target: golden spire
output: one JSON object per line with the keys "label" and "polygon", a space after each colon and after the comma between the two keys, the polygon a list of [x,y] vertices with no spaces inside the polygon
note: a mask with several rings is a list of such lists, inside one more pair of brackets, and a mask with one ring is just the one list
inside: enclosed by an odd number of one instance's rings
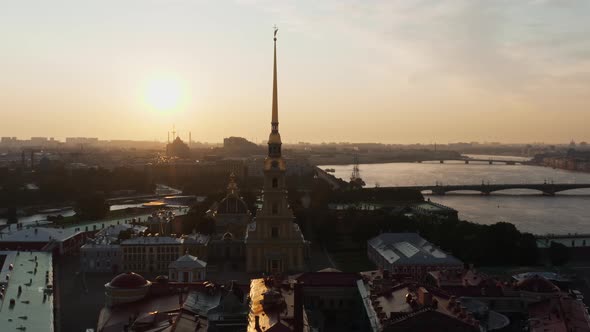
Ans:
{"label": "golden spire", "polygon": [[273,78],[273,82],[272,117],[271,126],[273,134],[278,132],[278,112],[277,79],[277,66],[276,45],[278,28],[275,25],[274,30],[274,57]]}
{"label": "golden spire", "polygon": [[274,49],[273,84],[272,111],[271,131],[268,142],[269,148],[269,157],[276,158],[281,157],[281,139],[278,128],[279,124],[278,120],[278,116],[277,75],[277,67],[276,44],[276,37],[278,30],[275,25],[274,30]]}

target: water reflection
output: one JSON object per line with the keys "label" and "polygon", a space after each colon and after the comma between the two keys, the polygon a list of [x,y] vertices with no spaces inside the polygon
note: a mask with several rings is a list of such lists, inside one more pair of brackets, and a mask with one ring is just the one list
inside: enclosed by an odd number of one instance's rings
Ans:
{"label": "water reflection", "polygon": [[[561,192],[552,197],[542,196],[538,191],[522,189],[512,189],[492,193],[490,196],[483,196],[478,193],[450,193],[445,196],[429,196],[434,201],[458,209],[460,218],[484,224],[506,221],[514,224],[521,230],[537,234],[554,233],[590,233],[590,189],[578,189]],[[437,162],[421,163],[360,164],[361,175],[368,187],[378,186],[400,186],[433,185],[438,182],[444,184],[479,184],[483,182],[492,184],[519,183],[541,183],[545,181],[559,183],[590,183],[590,174],[534,166],[497,164],[491,165],[485,162],[465,164],[460,161],[441,164]],[[335,168],[335,176],[348,180],[352,171],[352,165],[327,165],[320,168]]]}

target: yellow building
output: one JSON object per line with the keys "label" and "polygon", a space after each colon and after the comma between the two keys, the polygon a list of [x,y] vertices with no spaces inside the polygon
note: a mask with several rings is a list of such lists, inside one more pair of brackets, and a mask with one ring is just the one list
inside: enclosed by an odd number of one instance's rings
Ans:
{"label": "yellow building", "polygon": [[274,46],[273,90],[271,131],[268,142],[268,155],[264,161],[264,168],[263,203],[257,214],[255,221],[249,225],[245,239],[246,251],[246,272],[256,272],[277,273],[303,271],[305,267],[305,256],[307,244],[298,225],[294,223],[294,216],[288,204],[285,174],[286,170],[286,164],[281,152],[282,143],[278,128],[277,70],[276,53],[276,31],[275,29]]}

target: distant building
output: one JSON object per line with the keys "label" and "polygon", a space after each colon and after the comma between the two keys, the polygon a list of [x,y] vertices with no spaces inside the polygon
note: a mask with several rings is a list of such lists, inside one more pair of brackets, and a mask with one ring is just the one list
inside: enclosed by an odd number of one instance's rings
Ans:
{"label": "distant building", "polygon": [[411,206],[411,212],[414,214],[419,216],[434,217],[438,219],[450,219],[454,220],[458,219],[458,211],[452,208],[443,205],[438,203],[432,202],[429,198],[428,200]]}
{"label": "distant building", "polygon": [[80,137],[66,137],[65,142],[66,145],[73,146],[94,146],[98,145],[99,141],[98,138]]}
{"label": "distant building", "polygon": [[446,270],[454,270],[459,271],[464,268],[464,264],[458,259],[436,247],[415,233],[384,233],[369,240],[367,244],[368,256],[379,268],[394,273],[399,273],[408,274],[418,279],[422,279],[429,271]]}
{"label": "distant building", "polygon": [[10,225],[0,233],[0,248],[5,248],[11,250],[27,250],[52,251],[59,255],[77,252],[84,242],[85,238],[85,233],[76,230],[41,227],[25,228],[18,225]]}
{"label": "distant building", "polygon": [[99,241],[93,241],[83,245],[80,249],[80,265],[81,271],[87,272],[110,273],[118,273],[122,268],[122,253],[120,245],[106,243],[102,243]]}
{"label": "distant building", "polygon": [[49,141],[50,140],[46,137],[31,137],[30,142],[33,144],[39,145],[43,145]]}
{"label": "distant building", "polygon": [[0,139],[0,143],[5,144],[17,143],[18,141],[17,137],[1,137]]}
{"label": "distant building", "polygon": [[185,143],[177,136],[172,143],[167,144],[166,149],[166,155],[170,157],[186,158],[190,157],[190,150],[189,146]]}
{"label": "distant building", "polygon": [[224,152],[231,154],[242,155],[248,155],[262,151],[262,148],[256,144],[247,140],[247,139],[240,137],[230,137],[228,138],[224,138],[223,145]]}
{"label": "distant building", "polygon": [[152,273],[168,273],[168,269],[171,262],[176,261],[181,255],[187,251],[192,254],[199,257],[207,257],[209,237],[201,234],[193,234],[189,235],[184,235],[179,238],[167,236],[153,236],[135,237],[121,242],[120,244],[123,256],[123,271],[134,271]]}
{"label": "distant building", "polygon": [[169,272],[169,280],[179,282],[194,282],[206,280],[206,269],[207,263],[187,253],[179,258],[175,261],[171,263],[168,268]]}
{"label": "distant building", "polygon": [[162,210],[155,212],[145,220],[142,224],[147,227],[147,232],[152,234],[156,234],[164,236],[170,236],[173,228],[172,225],[175,218],[175,214],[171,211],[167,210]]}
{"label": "distant building", "polygon": [[180,257],[182,250],[180,238],[176,238],[164,236],[160,237],[138,237],[122,241],[121,248],[123,255],[123,270],[126,271],[151,272],[150,273],[167,271],[169,263]]}

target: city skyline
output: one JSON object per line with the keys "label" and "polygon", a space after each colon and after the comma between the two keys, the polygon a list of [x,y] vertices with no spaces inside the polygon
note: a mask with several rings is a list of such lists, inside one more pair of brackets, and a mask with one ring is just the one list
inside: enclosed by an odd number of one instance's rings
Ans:
{"label": "city skyline", "polygon": [[218,2],[194,1],[108,2],[81,4],[65,0],[31,6],[11,2],[0,15],[0,34],[6,42],[0,47],[2,76],[0,82],[1,136],[98,137],[105,139],[164,140],[173,123],[181,132],[192,132],[193,141],[221,142],[225,136],[243,136],[260,143],[270,111],[272,26],[276,23],[281,29],[279,56],[279,100],[287,142],[343,142],[420,143],[476,141],[568,143],[589,140],[585,118],[589,99],[590,47],[585,38],[590,26],[584,19],[590,6],[582,1],[471,2],[461,1],[442,3],[392,1],[299,3],[255,1]]}

